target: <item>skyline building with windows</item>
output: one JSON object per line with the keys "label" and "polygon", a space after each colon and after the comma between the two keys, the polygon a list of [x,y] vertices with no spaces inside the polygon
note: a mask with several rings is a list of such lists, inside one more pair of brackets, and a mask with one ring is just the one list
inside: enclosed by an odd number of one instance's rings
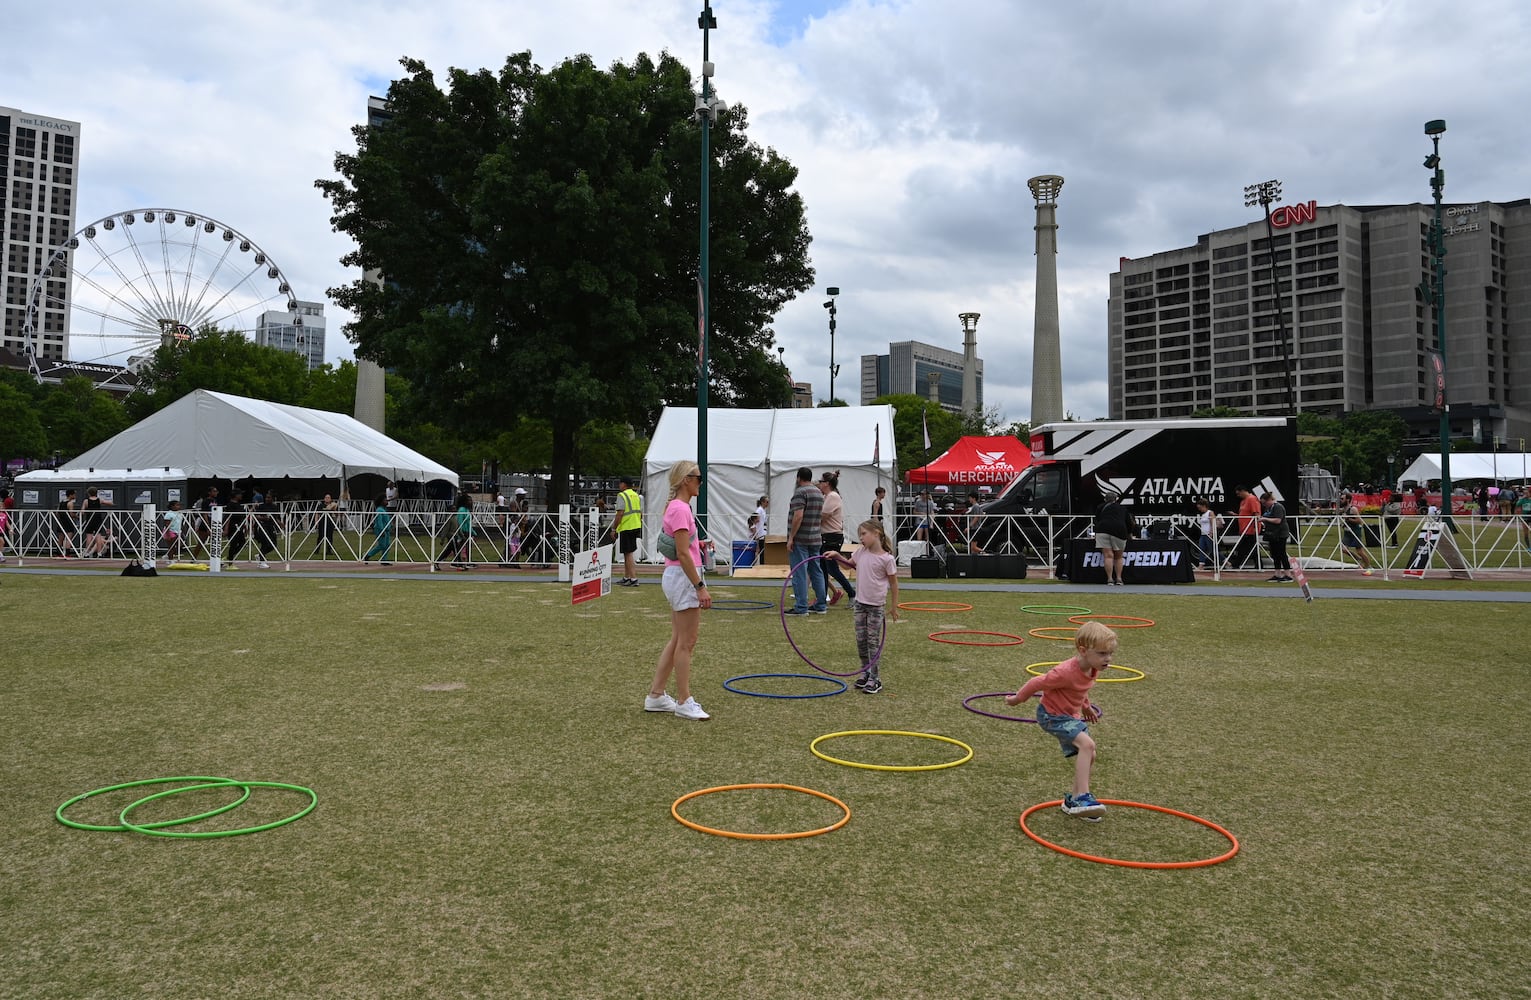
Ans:
{"label": "skyline building with windows", "polygon": [[308,370],[314,371],[324,364],[326,334],[323,303],[298,300],[293,310],[279,310],[263,312],[258,318],[254,338],[256,344],[297,353],[305,357]]}
{"label": "skyline building with windows", "polygon": [[[1310,202],[1273,208],[1274,246],[1269,246],[1265,220],[1202,235],[1193,246],[1122,260],[1110,279],[1108,334],[1109,413],[1112,420],[1181,417],[1218,405],[1263,415],[1290,413],[1280,331],[1287,329],[1296,410],[1331,415],[1378,408],[1396,412],[1410,425],[1410,437],[1424,442],[1440,435],[1432,360],[1437,347],[1435,318],[1427,295],[1433,265],[1428,243],[1434,205],[1322,206]],[[1452,436],[1518,447],[1518,438],[1531,438],[1531,201],[1449,203],[1442,214],[1446,249],[1446,390]],[[1274,248],[1278,285],[1273,294],[1269,255]]]}
{"label": "skyline building with windows", "polygon": [[[18,355],[25,356],[27,304],[32,278],[39,273],[56,248],[74,233],[78,183],[78,164],[81,123],[0,106],[0,274],[4,275],[3,299],[0,305],[0,345]],[[74,256],[69,253],[62,272],[49,275],[47,305],[35,320],[36,360],[65,361],[71,288],[68,272]]]}
{"label": "skyline building with windows", "polygon": [[[945,411],[960,414],[963,410],[964,354],[917,341],[890,343],[888,355],[861,355],[861,405],[868,405],[881,396],[892,394],[914,394],[927,399],[931,398],[931,380],[934,375],[937,401]],[[977,398],[975,412],[983,412],[983,360],[975,357]]]}

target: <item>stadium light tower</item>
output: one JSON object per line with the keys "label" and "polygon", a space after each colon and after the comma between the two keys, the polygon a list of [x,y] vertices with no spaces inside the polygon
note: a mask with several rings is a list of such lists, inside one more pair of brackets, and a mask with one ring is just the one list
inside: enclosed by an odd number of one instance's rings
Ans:
{"label": "stadium light tower", "polygon": [[1442,516],[1451,524],[1452,506],[1452,483],[1450,469],[1450,453],[1451,449],[1449,405],[1446,383],[1447,352],[1446,345],[1445,282],[1445,233],[1442,222],[1442,205],[1445,177],[1439,155],[1439,138],[1446,130],[1446,121],[1433,119],[1425,124],[1424,133],[1431,138],[1433,149],[1422,165],[1430,171],[1434,205],[1433,220],[1428,240],[1433,266],[1433,281],[1427,297],[1435,309],[1436,347],[1439,363],[1435,373],[1440,412],[1440,427]]}
{"label": "stadium light tower", "polygon": [[1261,206],[1264,213],[1267,232],[1267,246],[1272,294],[1276,310],[1285,379],[1287,409],[1294,415],[1298,412],[1296,402],[1289,342],[1284,318],[1285,310],[1280,291],[1270,205],[1281,198],[1281,182],[1275,179],[1244,186],[1245,205],[1250,208],[1257,204]]}
{"label": "stadium light tower", "polygon": [[830,286],[825,290],[830,299],[822,304],[828,312],[828,324],[830,344],[829,375],[829,389],[828,404],[833,406],[834,398],[834,381],[839,369],[834,360],[835,354],[834,348],[837,308],[835,298],[840,292],[839,286]]}

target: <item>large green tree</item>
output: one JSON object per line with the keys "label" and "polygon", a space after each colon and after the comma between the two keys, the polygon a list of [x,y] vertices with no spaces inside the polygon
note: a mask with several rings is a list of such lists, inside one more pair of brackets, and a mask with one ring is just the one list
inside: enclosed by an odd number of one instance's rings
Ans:
{"label": "large green tree", "polygon": [[[356,130],[357,151],[334,160],[339,179],[315,182],[333,204],[333,226],[355,238],[357,248],[343,262],[384,274],[383,285],[360,280],[330,293],[356,317],[346,330],[358,353],[404,374],[435,419],[465,435],[492,437],[521,416],[545,419],[551,428],[552,501],[563,500],[580,428],[596,417],[649,427],[666,401],[690,405],[698,389],[697,291],[701,148],[691,77],[669,54],[599,69],[584,55],[544,71],[525,52],[510,57],[499,72],[451,70],[444,89],[422,62],[405,59],[406,75],[388,88],[389,122]],[[710,281],[709,404],[777,405],[791,393],[768,325],[782,305],[812,284],[804,210],[791,163],[747,141],[747,112],[738,108],[722,113],[712,131]]]}
{"label": "large green tree", "polygon": [[129,416],[136,422],[198,389],[219,391],[285,404],[300,404],[309,388],[309,375],[304,357],[296,353],[256,344],[241,333],[207,327],[188,339],[159,346],[138,374],[138,389],[124,402]]}
{"label": "large green tree", "polygon": [[[889,404],[894,408],[894,433],[897,445],[898,463],[898,475],[921,466],[938,457],[965,434],[963,419],[924,397],[913,394],[890,394],[873,399],[873,405]],[[924,443],[927,427],[931,446],[926,448]]]}
{"label": "large green tree", "polygon": [[0,381],[0,471],[10,459],[42,459],[49,451],[47,435],[30,395]]}

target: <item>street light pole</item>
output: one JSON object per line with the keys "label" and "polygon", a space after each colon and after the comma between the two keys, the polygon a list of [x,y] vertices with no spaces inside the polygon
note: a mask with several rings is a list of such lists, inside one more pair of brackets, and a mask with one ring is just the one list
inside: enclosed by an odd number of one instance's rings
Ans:
{"label": "street light pole", "polygon": [[1431,182],[1434,206],[1433,219],[1428,241],[1433,261],[1433,282],[1429,297],[1435,310],[1436,344],[1439,366],[1436,374],[1438,394],[1440,398],[1440,429],[1442,514],[1448,525],[1452,524],[1452,483],[1450,471],[1450,421],[1446,379],[1447,360],[1445,299],[1446,251],[1442,218],[1442,203],[1445,179],[1439,156],[1439,136],[1447,130],[1445,120],[1431,120],[1424,125],[1424,133],[1432,139],[1433,151],[1424,161],[1424,166],[1432,171]]}
{"label": "street light pole", "polygon": [[826,294],[830,296],[830,300],[823,303],[824,308],[828,310],[829,316],[828,322],[830,343],[829,376],[829,388],[828,405],[833,405],[835,397],[834,392],[834,380],[839,371],[834,359],[834,347],[837,309],[835,299],[840,292],[839,286],[831,286],[826,289]]}
{"label": "street light pole", "polygon": [[1270,205],[1281,198],[1281,181],[1273,179],[1244,187],[1245,207],[1261,206],[1265,216],[1268,257],[1273,299],[1276,307],[1280,345],[1283,362],[1288,410],[1294,415],[1298,413],[1296,401],[1289,343],[1284,318],[1284,307],[1281,296],[1277,268]]}
{"label": "street light pole", "polygon": [[702,476],[697,501],[696,513],[699,524],[699,533],[706,537],[707,520],[708,480],[707,430],[708,424],[707,405],[710,368],[708,339],[710,318],[709,259],[710,226],[709,213],[710,187],[710,129],[718,114],[721,104],[712,97],[710,82],[715,70],[709,58],[709,30],[717,26],[709,0],[705,0],[697,22],[703,36],[702,87],[695,109],[701,128],[699,272],[698,277],[698,353],[697,462]]}

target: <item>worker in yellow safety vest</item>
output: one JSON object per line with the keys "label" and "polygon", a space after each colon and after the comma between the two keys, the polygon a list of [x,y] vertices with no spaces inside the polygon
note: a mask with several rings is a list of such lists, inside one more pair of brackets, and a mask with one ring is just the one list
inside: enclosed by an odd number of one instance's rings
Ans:
{"label": "worker in yellow safety vest", "polygon": [[642,497],[634,490],[634,479],[628,475],[618,479],[622,488],[618,496],[614,515],[619,550],[624,560],[624,575],[619,584],[625,587],[637,587],[639,582],[636,575],[636,551],[642,527]]}

